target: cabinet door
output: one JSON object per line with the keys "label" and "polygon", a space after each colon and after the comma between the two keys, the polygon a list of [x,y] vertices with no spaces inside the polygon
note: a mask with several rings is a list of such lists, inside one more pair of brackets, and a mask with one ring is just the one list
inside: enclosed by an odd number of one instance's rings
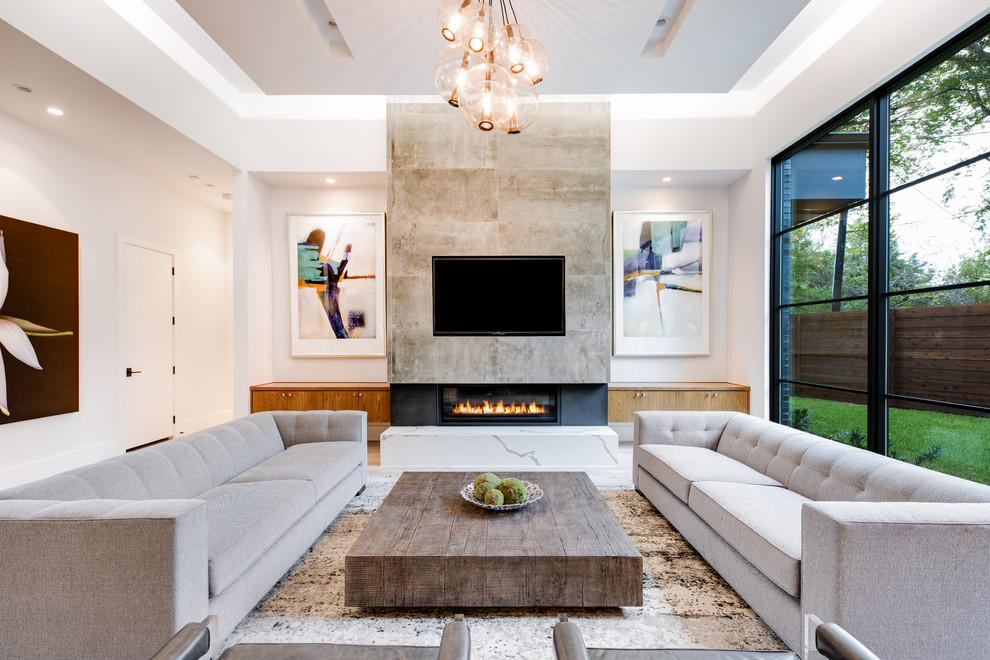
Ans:
{"label": "cabinet door", "polygon": [[710,398],[710,410],[727,411],[736,411],[749,413],[749,395],[748,391],[733,390],[731,391],[723,391],[713,392],[714,396]]}
{"label": "cabinet door", "polygon": [[323,401],[322,393],[318,391],[296,390],[267,390],[252,392],[252,412],[271,411],[294,411],[317,410],[322,409]]}
{"label": "cabinet door", "polygon": [[734,411],[749,412],[748,392],[739,390],[688,391],[677,392],[677,410],[692,411]]}
{"label": "cabinet door", "polygon": [[390,423],[390,392],[385,390],[367,390],[360,393],[362,395],[361,409],[368,413],[368,423]]}
{"label": "cabinet door", "polygon": [[324,403],[326,409],[335,410],[360,410],[368,412],[368,423],[390,423],[390,393],[386,390],[334,390],[325,392]]}
{"label": "cabinet door", "polygon": [[675,402],[675,393],[670,391],[642,390],[638,391],[630,390],[615,390],[608,393],[609,412],[608,416],[609,422],[633,422],[633,412],[657,410],[673,410]]}
{"label": "cabinet door", "polygon": [[676,410],[683,411],[706,411],[711,410],[710,405],[710,396],[712,392],[706,391],[684,390],[676,392]]}

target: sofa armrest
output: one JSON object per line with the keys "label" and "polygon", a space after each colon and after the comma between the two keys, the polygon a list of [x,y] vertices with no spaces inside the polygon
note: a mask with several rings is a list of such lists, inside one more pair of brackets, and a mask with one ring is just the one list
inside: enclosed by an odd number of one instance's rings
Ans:
{"label": "sofa armrest", "polygon": [[206,506],[202,500],[86,500],[63,502],[54,501],[12,500],[0,502],[0,620],[5,628],[3,654],[16,657],[82,658],[148,658],[186,621],[204,619],[208,604]]}
{"label": "sofa armrest", "polygon": [[317,442],[356,442],[367,446],[367,415],[365,411],[345,410],[341,411],[308,411],[304,412],[280,411],[271,413],[286,448],[298,444]]}
{"label": "sofa armrest", "polygon": [[560,614],[552,632],[554,653],[555,660],[589,660],[589,656],[584,639],[576,623],[570,622],[565,614]]}
{"label": "sofa armrest", "polygon": [[438,660],[470,660],[470,631],[463,614],[455,614],[455,620],[447,624],[444,629],[439,647]]}
{"label": "sofa armrest", "polygon": [[182,628],[157,652],[149,660],[200,660],[212,650],[210,629],[201,623],[192,622],[187,624]]}
{"label": "sofa armrest", "polygon": [[899,502],[813,502],[802,507],[801,611],[840,625],[882,658],[956,657],[981,657],[990,645],[990,630],[982,603],[990,589],[990,504]]}

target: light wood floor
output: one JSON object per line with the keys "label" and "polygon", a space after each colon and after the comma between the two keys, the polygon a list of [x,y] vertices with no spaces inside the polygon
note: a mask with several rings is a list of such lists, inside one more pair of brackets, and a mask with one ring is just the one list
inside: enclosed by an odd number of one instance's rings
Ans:
{"label": "light wood floor", "polygon": [[381,466],[380,442],[378,441],[368,441],[368,466]]}

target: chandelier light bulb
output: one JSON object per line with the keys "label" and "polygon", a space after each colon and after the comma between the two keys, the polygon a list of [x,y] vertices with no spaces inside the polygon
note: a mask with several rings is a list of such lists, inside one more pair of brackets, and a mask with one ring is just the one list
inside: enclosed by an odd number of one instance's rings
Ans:
{"label": "chandelier light bulb", "polygon": [[549,66],[549,55],[546,46],[540,41],[536,39],[531,39],[527,40],[527,51],[523,73],[534,85],[542,81],[545,76]]}
{"label": "chandelier light bulb", "polygon": [[461,11],[467,16],[467,24],[466,45],[472,52],[485,54],[492,50],[494,43],[494,26],[491,19],[491,8],[483,2],[473,2],[470,6]]}
{"label": "chandelier light bulb", "polygon": [[517,23],[512,23],[497,30],[495,44],[496,62],[511,73],[518,74],[524,71],[529,55],[528,43],[531,38],[529,31],[523,26]]}
{"label": "chandelier light bulb", "polygon": [[457,41],[458,37],[463,35],[462,31],[465,27],[467,23],[467,17],[464,11],[469,5],[473,4],[474,0],[441,0],[438,9],[438,24],[441,30],[442,36],[448,41],[452,42]]}
{"label": "chandelier light bulb", "polygon": [[539,100],[534,86],[524,75],[510,76],[510,84],[513,93],[506,108],[506,119],[500,128],[509,134],[517,134],[526,128],[535,120],[539,105]]}
{"label": "chandelier light bulb", "polygon": [[490,131],[501,128],[507,118],[507,108],[514,98],[514,94],[508,72],[491,61],[474,67],[468,72],[464,86],[464,91],[460,97],[460,108],[466,121],[483,131]]}
{"label": "chandelier light bulb", "polygon": [[441,51],[435,63],[435,83],[438,93],[453,107],[459,107],[459,97],[463,90],[468,71],[473,67],[485,61],[483,56],[472,52],[461,44],[454,43],[448,46]]}

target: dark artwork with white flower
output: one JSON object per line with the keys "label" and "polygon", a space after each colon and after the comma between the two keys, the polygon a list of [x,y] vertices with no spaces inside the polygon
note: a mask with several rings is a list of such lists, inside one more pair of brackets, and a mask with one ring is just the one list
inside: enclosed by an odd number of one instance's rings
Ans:
{"label": "dark artwork with white flower", "polygon": [[79,411],[79,371],[78,234],[6,217],[0,215],[0,424]]}

